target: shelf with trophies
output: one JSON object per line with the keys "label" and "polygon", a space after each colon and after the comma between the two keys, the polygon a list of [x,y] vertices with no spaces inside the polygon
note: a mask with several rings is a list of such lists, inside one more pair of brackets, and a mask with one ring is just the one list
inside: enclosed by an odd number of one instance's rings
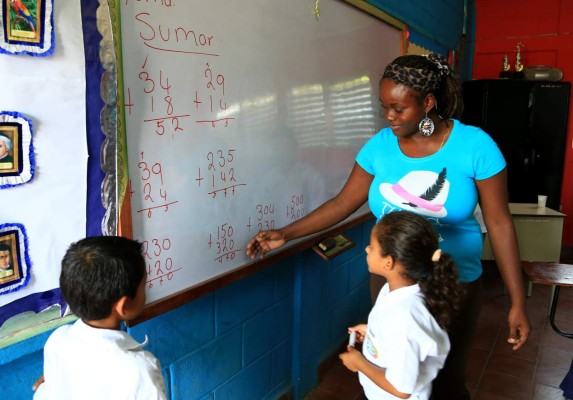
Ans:
{"label": "shelf with trophies", "polygon": [[507,54],[504,54],[502,68],[499,74],[499,78],[504,79],[525,79],[524,70],[524,66],[522,63],[521,53],[521,49],[524,45],[519,41],[516,46],[516,60],[514,68],[514,72],[511,72],[510,67],[508,56]]}
{"label": "shelf with trophies", "polygon": [[515,71],[510,71],[509,64],[506,55],[499,76],[506,79],[484,79],[468,81],[463,84],[463,91],[465,107],[461,119],[464,123],[480,127],[496,141],[507,162],[509,201],[513,203],[536,203],[538,194],[548,195],[547,207],[559,211],[565,153],[569,102],[571,87],[570,82],[560,82],[562,75],[556,68],[541,66],[526,68],[522,63],[522,44],[518,43],[516,47]]}

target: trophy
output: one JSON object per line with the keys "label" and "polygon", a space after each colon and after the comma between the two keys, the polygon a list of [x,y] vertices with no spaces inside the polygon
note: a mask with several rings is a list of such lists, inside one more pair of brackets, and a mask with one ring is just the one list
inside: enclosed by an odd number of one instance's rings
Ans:
{"label": "trophy", "polygon": [[504,54],[502,69],[499,74],[499,78],[505,79],[509,79],[511,76],[510,67],[507,54]]}
{"label": "trophy", "polygon": [[516,56],[515,71],[512,75],[513,79],[524,79],[524,74],[523,70],[524,66],[521,62],[521,47],[523,47],[522,43],[518,42],[516,46]]}

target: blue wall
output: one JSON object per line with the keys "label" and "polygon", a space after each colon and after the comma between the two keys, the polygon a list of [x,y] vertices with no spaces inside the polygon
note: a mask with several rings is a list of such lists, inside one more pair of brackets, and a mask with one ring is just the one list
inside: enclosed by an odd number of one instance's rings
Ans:
{"label": "blue wall", "polygon": [[[364,321],[370,308],[368,276],[363,249],[369,240],[373,220],[345,233],[357,245],[333,260],[326,262],[311,251],[307,251],[165,314],[130,329],[130,334],[142,341],[146,333],[150,339],[149,349],[161,360],[170,399],[199,399],[276,399],[285,394],[293,394],[295,398],[302,398],[317,382],[317,369],[321,362],[337,351],[347,338],[346,327]],[[464,55],[469,58],[473,52],[474,5],[471,0],[369,0],[376,6],[406,23],[418,41],[428,41],[426,47],[434,49],[458,49],[461,38],[465,3],[468,8],[469,20],[468,25],[469,45],[464,50]],[[9,377],[9,384],[0,386],[0,398],[4,400],[31,399],[31,387],[42,370],[42,349],[49,332],[0,350],[0,376]],[[471,75],[471,71],[462,70],[462,79]],[[465,59],[462,64],[467,67],[472,64]]]}

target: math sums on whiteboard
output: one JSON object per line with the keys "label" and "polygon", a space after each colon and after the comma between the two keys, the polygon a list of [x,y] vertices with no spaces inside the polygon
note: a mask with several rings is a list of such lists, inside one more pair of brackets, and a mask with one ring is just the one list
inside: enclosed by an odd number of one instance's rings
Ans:
{"label": "math sums on whiteboard", "polygon": [[172,244],[169,238],[160,239],[154,238],[153,239],[143,241],[143,252],[147,270],[146,284],[149,289],[153,289],[155,285],[161,286],[165,283],[172,280],[174,276],[181,268],[177,267],[172,257]]}
{"label": "math sums on whiteboard", "polygon": [[276,217],[275,212],[275,205],[271,203],[272,204],[257,204],[255,207],[256,214],[248,218],[247,228],[249,232],[255,231],[270,230],[275,229],[275,221]]}
{"label": "math sums on whiteboard", "polygon": [[125,108],[129,117],[137,106],[141,107],[141,111],[145,116],[142,122],[152,125],[154,135],[163,136],[167,134],[173,139],[177,133],[185,133],[187,120],[194,120],[195,124],[202,125],[212,128],[227,128],[236,118],[232,116],[233,110],[229,109],[225,95],[225,78],[223,74],[214,72],[209,62],[205,63],[203,70],[197,77],[198,87],[192,91],[192,106],[185,111],[180,105],[181,99],[190,97],[188,93],[180,93],[179,97],[175,93],[177,89],[172,84],[167,73],[162,69],[155,71],[149,62],[149,53],[143,61],[138,76],[138,87],[132,95],[132,87],[127,88]]}
{"label": "math sums on whiteboard", "polygon": [[[146,55],[145,59],[140,69],[138,76],[140,88],[137,98],[141,98],[144,105],[144,113],[146,116],[143,121],[147,124],[151,124],[154,128],[154,133],[159,136],[163,136],[169,131],[173,139],[175,133],[184,131],[183,122],[186,118],[190,118],[191,114],[179,112],[179,106],[176,111],[177,102],[172,95],[172,86],[170,82],[168,74],[162,69],[155,71],[148,64],[149,55]],[[129,115],[131,115],[132,108],[135,107],[131,97],[131,88],[128,88],[128,100],[126,106]]]}
{"label": "math sums on whiteboard", "polygon": [[[159,136],[175,138],[177,134],[192,133],[190,122],[212,129],[227,128],[236,119],[235,115],[236,109],[229,107],[226,95],[226,86],[225,75],[219,66],[223,62],[216,59],[221,55],[213,51],[218,40],[213,34],[198,32],[195,28],[174,22],[164,23],[157,23],[156,18],[163,13],[155,9],[159,3],[137,2],[126,2],[125,7],[146,7],[146,12],[139,12],[134,15],[135,38],[145,49],[141,55],[141,66],[137,76],[138,80],[131,82],[126,88],[125,106],[128,116],[132,115],[133,108],[139,107],[137,115],[143,115],[143,123],[152,125],[154,134]],[[175,56],[190,69],[185,81],[173,79],[170,83],[168,71],[170,65],[164,63],[165,59]],[[162,0],[161,5],[168,8],[173,7],[173,3],[166,4]]]}
{"label": "math sums on whiteboard", "polygon": [[209,233],[208,246],[209,249],[214,255],[213,259],[220,263],[228,262],[234,260],[237,253],[243,250],[239,248],[236,248],[236,244],[234,236],[235,230],[231,224],[226,222],[216,226],[216,232]]}
{"label": "math sums on whiteboard", "polygon": [[200,124],[206,124],[212,128],[220,126],[227,128],[230,122],[236,119],[229,115],[227,103],[225,99],[225,78],[223,74],[214,72],[209,63],[206,63],[204,73],[204,85],[202,92],[196,91],[194,103],[197,109],[201,106],[207,107],[211,115],[215,115],[215,119],[200,119],[195,121]]}
{"label": "math sums on whiteboard", "polygon": [[[153,217],[155,211],[161,211],[167,214],[173,204],[178,203],[178,200],[173,200],[169,197],[168,192],[164,184],[164,177],[161,163],[148,160],[145,157],[143,150],[140,154],[140,159],[137,165],[140,180],[141,188],[142,207],[136,213],[143,213],[149,219]],[[134,195],[133,191],[129,194]]]}
{"label": "math sums on whiteboard", "polygon": [[199,188],[204,188],[209,196],[215,198],[219,195],[225,198],[229,198],[235,195],[240,187],[247,185],[238,181],[238,175],[235,169],[236,154],[236,150],[232,149],[225,150],[217,149],[218,150],[206,152],[203,165],[198,167],[197,174],[195,179]]}
{"label": "math sums on whiteboard", "polygon": [[290,222],[297,220],[305,216],[306,211],[304,201],[304,194],[299,194],[297,195],[293,195],[290,202],[286,207],[286,219]]}

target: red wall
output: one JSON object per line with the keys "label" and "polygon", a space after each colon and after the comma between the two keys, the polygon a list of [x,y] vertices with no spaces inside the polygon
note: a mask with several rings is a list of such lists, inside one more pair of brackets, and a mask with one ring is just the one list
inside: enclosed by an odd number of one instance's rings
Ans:
{"label": "red wall", "polygon": [[[526,66],[543,65],[555,67],[563,72],[563,81],[573,81],[573,0],[513,0],[509,1],[489,0],[476,0],[476,35],[473,79],[497,78],[503,62],[503,54],[507,54],[513,71],[516,57],[515,51],[517,42],[522,42],[522,64]],[[570,101],[564,172],[561,200],[562,212],[568,216],[565,220],[563,236],[563,245],[573,246],[573,98]]]}

